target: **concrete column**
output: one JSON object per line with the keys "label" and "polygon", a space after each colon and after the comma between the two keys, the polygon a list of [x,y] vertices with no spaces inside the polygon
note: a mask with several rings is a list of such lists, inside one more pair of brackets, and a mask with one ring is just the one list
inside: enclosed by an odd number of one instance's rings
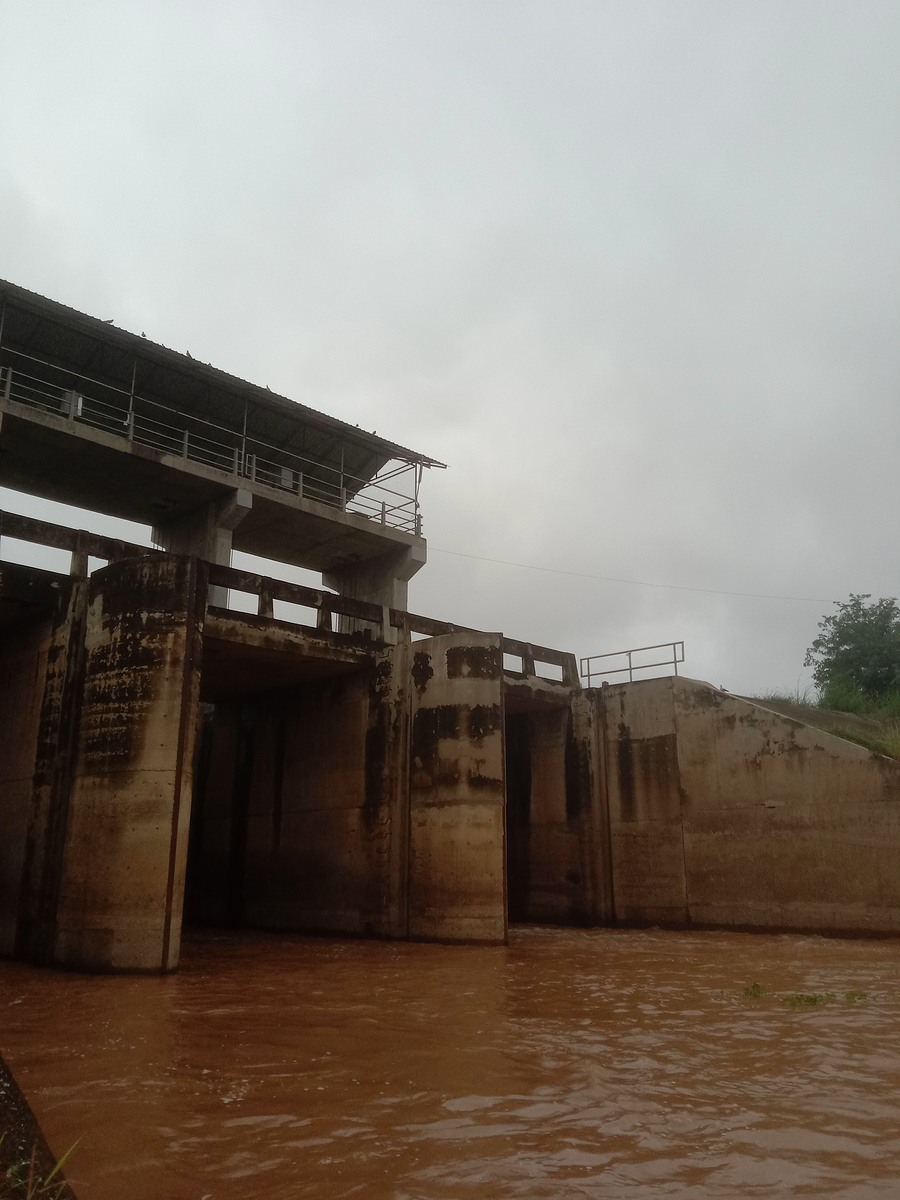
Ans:
{"label": "concrete column", "polygon": [[[237,489],[216,502],[201,506],[175,518],[161,521],[153,530],[153,540],[163,549],[171,553],[195,556],[207,562],[230,567],[233,533],[252,508],[252,494],[246,489]],[[210,587],[209,603],[219,608],[227,605],[227,588]]]}
{"label": "concrete column", "polygon": [[202,566],[196,559],[161,555],[114,563],[91,576],[85,634],[85,681],[76,762],[69,804],[52,961],[79,969],[168,971],[178,962],[190,809],[193,752],[197,726],[201,643],[206,581]]}
{"label": "concrete column", "polygon": [[15,948],[17,914],[20,898],[28,832],[33,807],[34,777],[38,735],[52,625],[48,618],[39,617],[10,630],[0,646],[0,831],[0,955],[11,955]]}
{"label": "concrete column", "polygon": [[16,955],[43,966],[52,960],[59,890],[83,691],[85,651],[84,638],[87,608],[88,582],[86,578],[60,580],[58,604],[50,625],[43,678],[35,680],[40,707],[36,741],[30,815],[24,857],[16,943]]}
{"label": "concrete column", "polygon": [[379,935],[400,938],[408,933],[408,894],[410,772],[409,746],[410,736],[413,649],[411,643],[401,643],[379,653],[370,683],[369,722],[366,737],[366,808],[369,826],[377,835],[377,843],[380,849],[379,878],[383,898],[382,909],[374,929]]}
{"label": "concrete column", "polygon": [[324,585],[335,590],[344,596],[403,611],[408,611],[408,582],[426,563],[426,545],[424,540],[376,558],[336,568],[322,574]]}
{"label": "concrete column", "polygon": [[411,674],[415,689],[410,747],[410,816],[408,885],[408,935],[412,938],[503,943],[507,929],[504,806],[502,652],[500,634],[456,633],[413,643]]}

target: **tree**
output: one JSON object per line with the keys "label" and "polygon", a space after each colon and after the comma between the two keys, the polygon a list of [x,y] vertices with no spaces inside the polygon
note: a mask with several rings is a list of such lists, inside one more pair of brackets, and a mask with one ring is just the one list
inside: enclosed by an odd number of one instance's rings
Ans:
{"label": "tree", "polygon": [[896,598],[880,599],[868,605],[870,594],[851,595],[847,602],[836,602],[837,612],[826,616],[819,622],[820,633],[806,653],[804,665],[813,667],[813,678],[822,693],[835,686],[849,685],[870,700],[877,700],[900,688],[900,610]]}

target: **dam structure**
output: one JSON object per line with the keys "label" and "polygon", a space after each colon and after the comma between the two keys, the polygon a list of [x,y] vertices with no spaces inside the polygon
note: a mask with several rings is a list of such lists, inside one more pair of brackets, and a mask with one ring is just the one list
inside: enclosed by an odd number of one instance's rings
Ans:
{"label": "dam structure", "polygon": [[[408,583],[427,560],[420,505],[423,472],[443,464],[12,284],[0,283],[0,485],[153,527],[153,549],[8,512],[0,513],[0,536],[69,554],[65,571],[0,562],[0,955],[85,970],[166,972],[177,967],[183,923],[449,941],[504,943],[510,920],[587,925],[624,923],[894,933],[900,931],[900,764],[692,680],[671,678],[583,688],[572,653],[468,628],[409,612]],[[322,587],[304,586],[234,568],[232,550],[319,572]],[[250,612],[229,607],[229,594],[241,594]]]}

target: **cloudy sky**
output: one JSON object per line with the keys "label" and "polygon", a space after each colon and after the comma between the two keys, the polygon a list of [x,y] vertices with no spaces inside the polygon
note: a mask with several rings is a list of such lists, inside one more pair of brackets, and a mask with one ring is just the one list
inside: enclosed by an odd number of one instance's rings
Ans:
{"label": "cloudy sky", "polygon": [[684,638],[687,674],[745,693],[806,686],[803,657],[823,613],[852,592],[897,596],[900,420],[900,4],[893,0],[265,0],[251,2],[0,0],[0,276],[228,370],[450,464],[427,475],[422,499],[430,562],[411,584],[412,610],[585,654]]}

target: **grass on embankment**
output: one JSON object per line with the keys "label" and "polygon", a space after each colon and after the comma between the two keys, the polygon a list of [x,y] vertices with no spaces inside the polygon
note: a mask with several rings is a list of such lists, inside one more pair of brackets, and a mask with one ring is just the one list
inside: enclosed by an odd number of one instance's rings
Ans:
{"label": "grass on embankment", "polygon": [[57,1163],[47,1145],[32,1112],[5,1062],[0,1056],[0,1200],[75,1200],[74,1194],[61,1171],[68,1154]]}
{"label": "grass on embankment", "polygon": [[853,692],[835,688],[825,693],[819,701],[807,693],[793,695],[779,691],[747,699],[771,710],[862,746],[876,753],[900,759],[900,694],[892,693],[879,702],[868,701]]}

